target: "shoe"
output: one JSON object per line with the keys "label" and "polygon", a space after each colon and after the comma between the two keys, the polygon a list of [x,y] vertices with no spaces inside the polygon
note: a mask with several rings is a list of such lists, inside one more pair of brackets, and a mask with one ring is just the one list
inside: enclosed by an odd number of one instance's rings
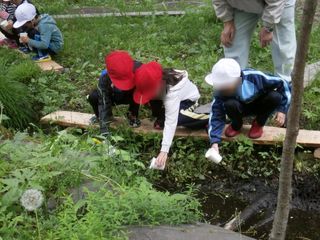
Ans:
{"label": "shoe", "polygon": [[46,62],[50,61],[52,60],[50,55],[48,53],[47,55],[41,56],[37,55],[33,57],[32,58],[33,61],[37,63]]}
{"label": "shoe", "polygon": [[27,54],[31,52],[31,51],[28,47],[24,46],[22,47],[21,48],[20,46],[19,51],[25,54]]}
{"label": "shoe", "polygon": [[141,126],[141,122],[138,118],[133,116],[131,113],[127,113],[127,117],[129,122],[130,127],[135,128],[137,128]]}
{"label": "shoe", "polygon": [[240,131],[234,130],[231,124],[230,124],[225,131],[225,135],[228,137],[234,137],[240,134],[242,132]]}
{"label": "shoe", "polygon": [[263,126],[260,126],[255,119],[252,124],[252,126],[249,132],[249,138],[253,139],[257,139],[261,137],[263,134]]}
{"label": "shoe", "polygon": [[89,121],[90,121],[90,125],[94,125],[98,123],[99,123],[99,121],[97,117],[96,116],[92,116],[94,117],[91,117]]}
{"label": "shoe", "polygon": [[154,129],[159,130],[163,130],[164,128],[164,120],[158,119],[154,122]]}

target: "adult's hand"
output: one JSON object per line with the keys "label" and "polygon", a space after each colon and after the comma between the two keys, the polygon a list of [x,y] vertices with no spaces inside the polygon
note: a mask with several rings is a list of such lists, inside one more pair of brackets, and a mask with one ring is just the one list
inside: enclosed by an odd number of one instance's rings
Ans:
{"label": "adult's hand", "polygon": [[166,165],[166,162],[168,158],[168,153],[164,152],[160,152],[160,153],[157,158],[156,165],[160,168]]}
{"label": "adult's hand", "polygon": [[235,36],[236,30],[235,25],[233,20],[229,21],[224,23],[224,28],[221,34],[221,43],[226,47],[231,47]]}
{"label": "adult's hand", "polygon": [[282,113],[283,112],[278,112],[276,115],[275,120],[276,126],[279,127],[283,127],[285,123],[286,118],[286,114]]}
{"label": "adult's hand", "polygon": [[211,148],[215,149],[217,152],[218,154],[219,152],[219,146],[216,142],[215,144],[213,144]]}
{"label": "adult's hand", "polygon": [[260,44],[262,48],[267,47],[272,42],[273,38],[273,32],[268,31],[265,27],[262,27],[261,31],[260,32]]}

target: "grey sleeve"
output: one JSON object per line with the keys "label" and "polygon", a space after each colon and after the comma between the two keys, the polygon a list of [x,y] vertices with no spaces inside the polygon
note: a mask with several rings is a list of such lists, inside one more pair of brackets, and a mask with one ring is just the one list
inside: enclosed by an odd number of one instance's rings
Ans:
{"label": "grey sleeve", "polygon": [[234,16],[234,11],[233,7],[229,5],[229,3],[225,0],[212,0],[213,4],[216,14],[217,18],[218,18],[224,22],[227,22],[233,20]]}
{"label": "grey sleeve", "polygon": [[263,26],[268,27],[273,27],[274,25],[279,23],[281,19],[283,11],[285,7],[287,0],[265,0],[266,5],[262,16]]}

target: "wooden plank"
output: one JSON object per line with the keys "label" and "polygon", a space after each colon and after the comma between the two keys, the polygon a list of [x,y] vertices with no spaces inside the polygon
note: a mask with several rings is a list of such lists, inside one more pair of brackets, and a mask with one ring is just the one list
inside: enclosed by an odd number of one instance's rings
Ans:
{"label": "wooden plank", "polygon": [[[57,111],[46,116],[41,119],[41,123],[47,124],[51,123],[67,127],[87,128],[90,127],[98,127],[97,125],[95,126],[90,125],[90,118],[94,115],[85,113],[62,111]],[[266,126],[264,133],[262,137],[258,139],[252,140],[254,144],[265,145],[282,145],[286,133],[286,129]],[[309,147],[320,148],[320,131],[300,130],[297,141],[298,144],[302,146]],[[195,137],[207,139],[209,138],[205,130],[198,130],[197,131],[188,129],[182,127],[178,127],[176,133],[176,137]],[[141,127],[132,130],[135,132],[141,134],[148,134],[153,133],[160,134],[163,132],[153,128],[153,123],[145,118],[142,122]],[[124,119],[117,118],[111,125],[111,127],[115,128],[127,123]],[[243,134],[247,134],[251,126],[247,125],[243,127]],[[234,141],[234,138],[230,138],[223,136],[223,141]]]}
{"label": "wooden plank", "polygon": [[50,60],[52,61],[37,63],[37,65],[44,71],[50,71],[61,72],[65,69],[62,66],[55,62],[56,61]]}

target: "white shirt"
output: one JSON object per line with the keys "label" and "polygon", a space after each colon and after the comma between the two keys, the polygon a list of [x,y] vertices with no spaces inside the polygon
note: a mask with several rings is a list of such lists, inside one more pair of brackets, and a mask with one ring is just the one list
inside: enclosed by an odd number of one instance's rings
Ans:
{"label": "white shirt", "polygon": [[163,99],[165,108],[165,124],[163,132],[162,148],[161,149],[162,152],[169,152],[175,133],[177,127],[180,108],[180,103],[185,100],[190,100],[196,102],[200,98],[200,94],[198,89],[196,85],[192,83],[189,79],[187,71],[183,71],[175,70],[175,71],[183,73],[183,78],[177,85],[173,86],[169,86],[166,94]]}

